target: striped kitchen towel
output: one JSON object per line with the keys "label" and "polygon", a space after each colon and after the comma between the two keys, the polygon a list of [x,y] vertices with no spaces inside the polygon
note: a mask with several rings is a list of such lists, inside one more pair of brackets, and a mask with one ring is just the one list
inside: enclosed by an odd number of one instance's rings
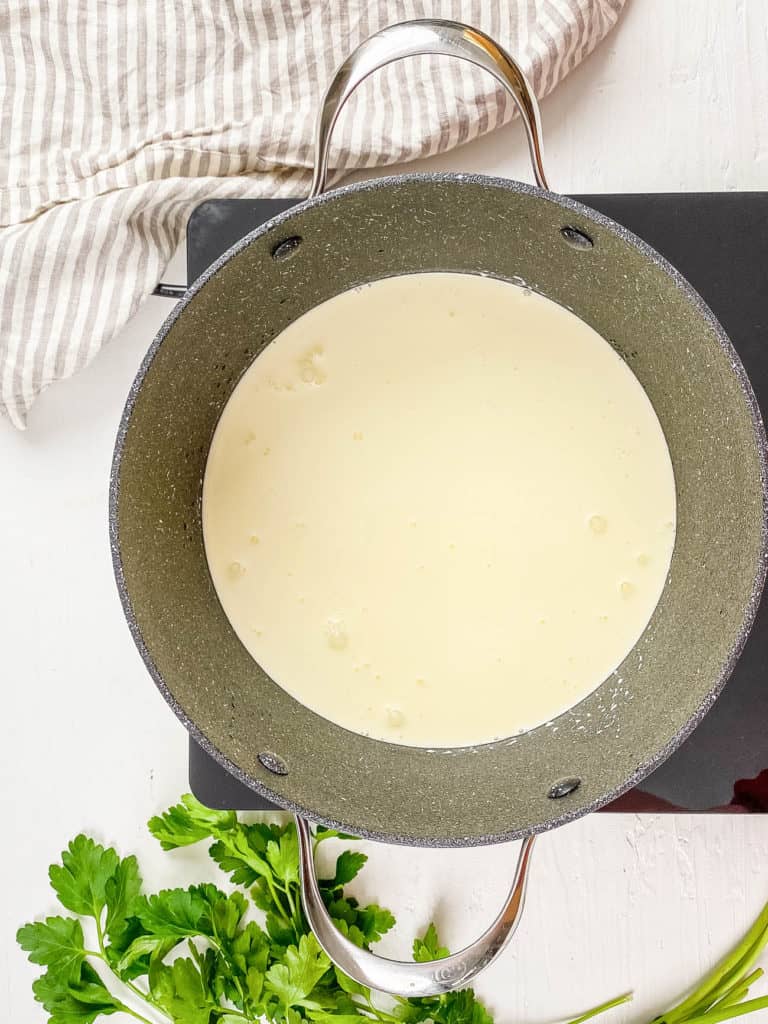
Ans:
{"label": "striped kitchen towel", "polygon": [[[5,0],[0,9],[0,407],[19,428],[38,393],[87,364],[124,324],[156,284],[181,237],[191,210],[211,197],[301,196],[308,189],[314,118],[321,92],[336,66],[363,38],[388,24],[413,18],[440,17],[463,21],[486,31],[519,59],[541,97],[589,53],[616,22],[624,0],[184,0]],[[466,142],[510,119],[514,107],[488,75],[462,62],[416,58],[388,67],[358,91],[341,121],[331,161],[337,172],[428,156]]]}

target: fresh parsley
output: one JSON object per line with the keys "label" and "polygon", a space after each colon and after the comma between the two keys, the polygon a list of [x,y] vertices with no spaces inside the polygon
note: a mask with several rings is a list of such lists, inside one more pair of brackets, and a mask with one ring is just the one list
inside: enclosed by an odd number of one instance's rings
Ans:
{"label": "fresh parsley", "polygon": [[[50,869],[50,882],[63,908],[74,916],[55,916],[22,926],[16,937],[31,961],[45,970],[33,985],[34,995],[49,1015],[50,1024],[87,1024],[120,1011],[145,1024],[241,1024],[264,1019],[271,1024],[360,1024],[361,1019],[376,1024],[493,1024],[493,1018],[471,989],[420,999],[397,999],[385,1010],[373,994],[332,965],[307,925],[300,903],[298,849],[294,824],[243,823],[234,812],[212,811],[189,795],[148,824],[165,851],[207,841],[211,857],[235,888],[226,892],[209,883],[145,894],[136,857],[125,857],[79,834]],[[768,940],[768,906],[739,946],[685,1000],[650,1024],[712,1024],[768,1006],[768,997],[747,1000],[750,987],[763,971],[753,966]],[[362,907],[345,889],[367,863],[364,853],[346,850],[337,857],[332,877],[319,880],[323,899],[337,927],[361,948],[369,948],[396,924],[390,911],[373,903]],[[414,960],[424,961],[448,956],[433,923],[413,944]],[[591,1010],[570,1024],[579,1024],[631,998],[627,994]],[[317,828],[314,849],[327,838],[355,839],[330,829]]]}

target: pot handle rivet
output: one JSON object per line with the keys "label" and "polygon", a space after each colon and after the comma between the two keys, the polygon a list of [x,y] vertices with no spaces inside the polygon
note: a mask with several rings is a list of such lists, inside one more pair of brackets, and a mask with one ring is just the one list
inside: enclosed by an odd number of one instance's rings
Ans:
{"label": "pot handle rivet", "polygon": [[576,777],[570,777],[559,780],[553,784],[547,794],[550,799],[560,799],[573,793],[581,786],[581,779]]}
{"label": "pot handle rivet", "polygon": [[259,761],[267,770],[276,775],[283,776],[287,775],[289,772],[286,762],[279,756],[271,752],[265,751],[257,755]]}
{"label": "pot handle rivet", "polygon": [[295,235],[284,239],[272,247],[271,254],[272,259],[279,261],[283,261],[292,257],[296,252],[302,241],[301,236]]}
{"label": "pot handle rivet", "polygon": [[593,239],[583,231],[572,226],[565,226],[560,229],[561,235],[569,245],[576,249],[583,250],[589,250],[593,248],[594,244]]}

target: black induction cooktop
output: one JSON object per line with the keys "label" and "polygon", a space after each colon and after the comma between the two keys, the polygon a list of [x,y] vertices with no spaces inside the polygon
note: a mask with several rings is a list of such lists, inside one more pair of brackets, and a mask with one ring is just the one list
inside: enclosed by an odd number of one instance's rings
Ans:
{"label": "black induction cooktop", "polygon": [[[703,296],[727,331],[749,374],[765,418],[768,408],[768,192],[744,193],[596,195],[574,197],[628,227],[664,255]],[[750,639],[732,677],[711,712],[674,755],[633,790],[605,810],[661,811],[692,810],[768,812],[768,601],[764,598]],[[214,200],[203,203],[191,214],[187,235],[188,280],[192,282],[229,247],[260,224],[293,205],[297,200]],[[274,806],[236,780],[190,739],[189,775],[192,791],[207,805],[220,808],[265,809]]]}

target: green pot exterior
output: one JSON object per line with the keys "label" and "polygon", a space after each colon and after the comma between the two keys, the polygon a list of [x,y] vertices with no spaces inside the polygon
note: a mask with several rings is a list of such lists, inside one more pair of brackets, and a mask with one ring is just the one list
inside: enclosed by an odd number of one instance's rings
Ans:
{"label": "green pot exterior", "polygon": [[[755,400],[738,358],[709,310],[689,285],[657,254],[608,219],[574,202],[521,184],[474,176],[416,175],[345,187],[287,212],[238,244],[197,283],[158,335],[131,392],[118,439],[112,480],[111,529],[118,584],[134,637],[159,687],[200,743],[241,779],[283,805],[365,836],[420,845],[466,845],[498,841],[551,827],[594,809],[638,782],[685,738],[713,702],[738,657],[759,601],[765,565],[765,438]],[[443,270],[518,279],[573,311],[605,337],[635,372],[656,409],[671,452],[677,486],[678,529],[671,569],[663,596],[645,633],[616,674],[570,712],[530,733],[476,748],[429,750],[382,743],[344,730],[300,705],[268,677],[241,646],[220,606],[207,569],[201,526],[201,488],[208,448],[221,410],[245,368],[283,328],[317,304],[362,282],[396,274]],[[575,248],[560,234],[564,225],[582,230],[595,242],[592,248]],[[295,235],[303,239],[285,260],[271,257],[277,243]],[[549,794],[560,779],[581,779],[579,788],[556,800]],[[276,775],[258,757],[277,754],[288,774]]]}

